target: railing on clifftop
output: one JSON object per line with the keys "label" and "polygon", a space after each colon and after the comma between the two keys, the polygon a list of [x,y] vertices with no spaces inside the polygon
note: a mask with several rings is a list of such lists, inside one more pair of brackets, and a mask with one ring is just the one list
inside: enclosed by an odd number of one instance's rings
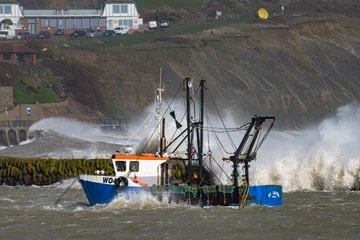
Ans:
{"label": "railing on clifftop", "polygon": [[[124,127],[127,123],[127,120],[123,119],[68,119],[71,120],[78,121],[86,124],[94,126],[107,127],[113,127],[115,128],[120,126]],[[29,127],[38,121],[32,120],[13,120],[11,121],[0,121],[0,127]]]}

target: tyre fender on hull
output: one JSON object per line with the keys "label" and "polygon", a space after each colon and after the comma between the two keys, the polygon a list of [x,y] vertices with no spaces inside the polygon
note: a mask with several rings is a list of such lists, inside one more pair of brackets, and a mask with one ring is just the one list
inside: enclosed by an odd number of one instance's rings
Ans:
{"label": "tyre fender on hull", "polygon": [[123,177],[118,177],[120,178],[115,179],[114,183],[116,187],[119,191],[124,191],[128,186],[128,182],[127,178]]}

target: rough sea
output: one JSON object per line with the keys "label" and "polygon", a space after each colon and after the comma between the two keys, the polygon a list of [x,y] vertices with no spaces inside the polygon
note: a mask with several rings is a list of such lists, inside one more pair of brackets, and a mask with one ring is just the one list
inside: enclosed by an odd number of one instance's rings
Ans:
{"label": "rough sea", "polygon": [[[255,162],[251,163],[250,183],[254,185],[259,184],[281,184],[283,188],[283,206],[271,207],[249,205],[239,209],[227,207],[218,207],[202,208],[194,206],[170,204],[166,201],[160,202],[149,195],[145,195],[131,199],[118,199],[108,205],[97,205],[90,208],[80,185],[76,179],[71,179],[48,186],[0,186],[0,240],[15,239],[159,239],[306,239],[360,239],[360,191],[351,191],[360,187],[360,130],[358,124],[360,120],[360,106],[349,105],[341,108],[331,117],[299,131],[272,131],[259,151]],[[105,131],[73,121],[52,118],[39,121],[31,127],[32,138],[20,145],[1,149],[0,154],[4,156],[57,158],[106,158],[124,145],[135,145],[141,143],[141,138],[127,135],[117,132]],[[146,127],[142,126],[142,131],[146,131]]]}

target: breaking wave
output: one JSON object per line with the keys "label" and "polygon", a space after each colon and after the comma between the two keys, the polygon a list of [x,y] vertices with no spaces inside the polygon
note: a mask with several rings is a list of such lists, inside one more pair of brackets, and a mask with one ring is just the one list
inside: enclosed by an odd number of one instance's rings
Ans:
{"label": "breaking wave", "polygon": [[[257,154],[257,160],[251,163],[250,174],[250,184],[281,184],[284,191],[314,191],[323,190],[327,191],[354,189],[360,190],[360,149],[358,145],[360,130],[358,126],[360,119],[360,107],[356,105],[348,105],[338,109],[334,116],[324,120],[318,124],[299,131],[288,132],[272,131]],[[125,145],[138,145],[145,139],[136,139],[129,143],[129,137],[125,132],[103,131],[98,128],[74,121],[56,118],[42,119],[33,125],[29,131],[32,138],[21,144],[0,150],[0,155],[4,156],[63,159],[72,158],[108,158],[117,150],[121,149]]]}
{"label": "breaking wave", "polygon": [[276,183],[282,185],[285,191],[311,190],[323,190],[328,191],[354,189],[359,190],[360,186],[360,153],[359,142],[360,130],[358,126],[360,119],[360,107],[355,105],[348,105],[338,109],[336,115],[323,121],[316,126],[310,127],[301,131],[293,132],[272,132],[260,151],[258,155],[257,161],[251,164],[251,168],[253,184]]}

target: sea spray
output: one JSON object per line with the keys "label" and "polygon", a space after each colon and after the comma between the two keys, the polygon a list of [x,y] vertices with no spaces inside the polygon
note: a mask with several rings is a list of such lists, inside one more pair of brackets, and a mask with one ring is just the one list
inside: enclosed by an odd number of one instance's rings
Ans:
{"label": "sea spray", "polygon": [[348,105],[338,109],[336,115],[325,120],[314,126],[295,132],[272,132],[259,153],[257,161],[252,163],[251,172],[252,175],[250,184],[282,184],[284,191],[313,190],[333,190],[356,189],[359,184],[360,168],[360,149],[358,146],[360,131],[358,124],[360,120],[360,107],[356,105]]}

